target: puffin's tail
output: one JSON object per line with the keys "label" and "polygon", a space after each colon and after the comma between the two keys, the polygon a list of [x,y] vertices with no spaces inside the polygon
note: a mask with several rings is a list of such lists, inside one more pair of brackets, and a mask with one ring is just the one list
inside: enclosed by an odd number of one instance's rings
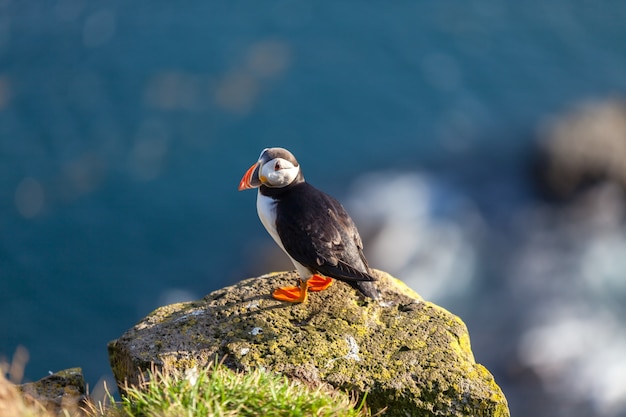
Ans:
{"label": "puffin's tail", "polygon": [[381,295],[376,285],[375,281],[350,281],[349,284],[360,292],[367,297],[377,300],[380,299]]}
{"label": "puffin's tail", "polygon": [[375,282],[377,278],[371,274],[370,270],[366,263],[362,262],[360,270],[351,266],[347,263],[340,260],[336,266],[328,264],[322,265],[318,270],[324,275],[346,282],[365,296],[376,300],[380,299],[381,294],[376,286]]}

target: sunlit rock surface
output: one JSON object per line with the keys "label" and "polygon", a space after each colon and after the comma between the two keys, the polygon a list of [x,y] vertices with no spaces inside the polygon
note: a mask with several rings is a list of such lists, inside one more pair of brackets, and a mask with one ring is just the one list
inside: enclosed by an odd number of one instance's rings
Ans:
{"label": "sunlit rock surface", "polygon": [[303,381],[313,386],[324,385],[361,394],[367,392],[367,403],[374,411],[387,407],[386,415],[453,416],[509,416],[507,400],[488,370],[474,360],[466,327],[458,317],[431,303],[427,302],[399,281],[383,272],[377,272],[383,298],[378,302],[363,298],[347,285],[337,281],[326,291],[312,294],[306,304],[291,305],[273,300],[269,295],[276,286],[295,284],[298,278],[293,271],[244,280],[235,285],[213,292],[200,301],[175,304],[159,308],[109,345],[110,362],[118,384],[125,380],[136,382],[141,371],[149,368],[153,362],[162,367],[186,368],[201,367],[213,362],[216,356],[224,358],[226,366],[244,371],[253,367],[263,367]]}

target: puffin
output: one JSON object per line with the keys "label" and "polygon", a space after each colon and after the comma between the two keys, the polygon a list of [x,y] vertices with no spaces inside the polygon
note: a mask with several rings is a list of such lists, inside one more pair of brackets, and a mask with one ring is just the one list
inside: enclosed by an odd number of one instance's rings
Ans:
{"label": "puffin", "polygon": [[276,243],[289,257],[300,276],[298,286],[277,288],[272,294],[273,299],[295,303],[304,303],[307,299],[308,293],[327,289],[335,279],[346,282],[365,296],[374,299],[380,299],[380,294],[374,283],[376,279],[372,274],[363,252],[362,240],[354,223],[344,208],[337,200],[306,182],[299,164],[293,154],[284,148],[264,148],[256,162],[246,171],[239,184],[238,191],[258,188],[257,199],[257,213],[264,227]]}

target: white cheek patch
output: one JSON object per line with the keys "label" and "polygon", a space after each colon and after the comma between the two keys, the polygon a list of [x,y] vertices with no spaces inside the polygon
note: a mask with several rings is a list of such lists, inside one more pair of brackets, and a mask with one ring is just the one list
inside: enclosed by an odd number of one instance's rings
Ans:
{"label": "white cheek patch", "polygon": [[[295,166],[290,162],[282,158],[276,158],[263,165],[261,171],[261,175],[267,179],[266,185],[273,187],[283,187],[291,183],[297,176],[299,172],[299,166]],[[279,164],[280,168],[275,171],[276,164]]]}

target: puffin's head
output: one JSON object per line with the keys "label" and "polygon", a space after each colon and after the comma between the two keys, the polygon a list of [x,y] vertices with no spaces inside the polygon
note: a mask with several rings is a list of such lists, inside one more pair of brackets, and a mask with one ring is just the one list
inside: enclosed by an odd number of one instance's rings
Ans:
{"label": "puffin's head", "polygon": [[299,178],[301,179],[299,164],[293,155],[287,150],[283,148],[266,148],[261,153],[257,162],[249,168],[241,180],[239,186],[239,191],[259,187],[262,185],[273,188],[280,188],[285,187],[291,184]]}

